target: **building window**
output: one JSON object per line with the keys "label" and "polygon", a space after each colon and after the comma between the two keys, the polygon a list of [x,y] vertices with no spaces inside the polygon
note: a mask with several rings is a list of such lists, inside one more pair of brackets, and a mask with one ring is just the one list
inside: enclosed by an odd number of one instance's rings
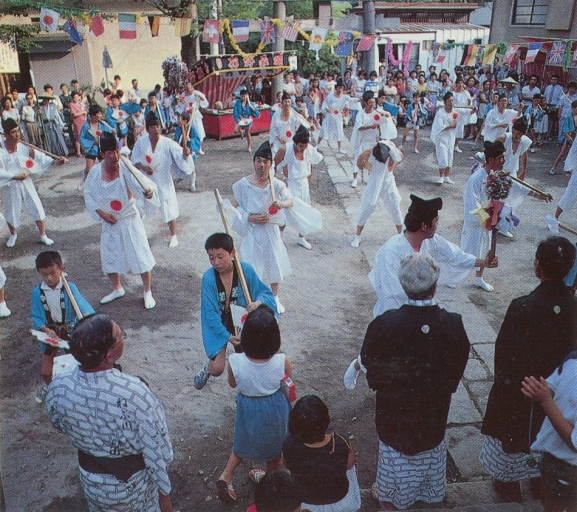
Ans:
{"label": "building window", "polygon": [[421,42],[421,49],[424,51],[432,51],[434,43],[434,40],[425,40]]}
{"label": "building window", "polygon": [[546,23],[549,0],[515,0],[513,4],[513,10],[512,25],[545,25]]}

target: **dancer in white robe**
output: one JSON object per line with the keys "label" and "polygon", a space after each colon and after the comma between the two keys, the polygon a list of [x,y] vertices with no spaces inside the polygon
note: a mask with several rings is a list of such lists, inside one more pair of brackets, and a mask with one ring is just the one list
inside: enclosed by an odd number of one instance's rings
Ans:
{"label": "dancer in white robe", "polygon": [[135,171],[146,186],[145,191],[120,158],[120,151],[116,149],[117,141],[113,134],[103,133],[100,139],[100,147],[105,160],[92,168],[85,183],[84,194],[87,211],[92,218],[102,223],[101,242],[101,263],[103,272],[107,274],[113,286],[113,291],[100,300],[100,304],[105,304],[124,296],[125,291],[121,284],[120,275],[126,273],[140,274],[144,288],[143,296],[145,309],[153,309],[156,304],[151,292],[151,272],[155,263],[136,201],[144,195],[149,206],[159,206],[158,200],[154,191],[157,185],[137,170]]}
{"label": "dancer in white robe", "polygon": [[406,302],[407,296],[399,282],[398,275],[401,260],[415,252],[423,252],[431,255],[440,266],[441,271],[438,283],[453,287],[465,280],[472,269],[478,266],[483,267],[487,266],[496,267],[498,263],[497,257],[490,263],[488,256],[482,260],[471,254],[465,252],[456,245],[446,240],[436,233],[439,218],[438,212],[442,207],[442,198],[435,198],[427,201],[411,194],[410,198],[412,202],[404,221],[406,228],[404,232],[390,238],[378,251],[375,257],[375,264],[368,277],[377,294],[378,299],[373,310],[374,318],[391,309],[398,309]]}
{"label": "dancer in white robe", "polygon": [[365,151],[374,147],[379,137],[379,121],[381,114],[376,113],[375,108],[376,102],[373,91],[365,91],[362,98],[366,108],[359,111],[356,117],[354,126],[350,141],[353,148],[355,148],[355,154],[353,160],[353,170],[352,168],[353,179],[351,183],[351,188],[356,188],[358,175],[359,171],[363,177],[363,170],[357,166],[357,162],[361,154]]}
{"label": "dancer in white robe", "polygon": [[[432,125],[430,137],[435,146],[435,150],[439,169],[439,177],[436,184],[442,185],[444,183],[455,184],[449,177],[453,161],[453,157],[458,123],[467,124],[472,113],[476,112],[476,107],[472,109],[454,108],[454,102],[453,93],[448,92],[443,96],[444,106],[437,111]],[[464,121],[459,121],[461,117]]]}
{"label": "dancer in white robe", "polygon": [[[577,207],[577,143],[573,143],[565,164],[565,171],[569,170],[572,173],[566,189],[558,204],[555,215],[555,219],[558,219],[563,212],[564,211],[573,209]],[[569,161],[569,167],[567,166]]]}
{"label": "dancer in white robe", "polygon": [[512,127],[514,120],[522,116],[523,103],[519,103],[519,109],[515,110],[511,108],[507,108],[508,100],[505,94],[500,94],[497,108],[493,108],[486,114],[482,135],[485,141],[489,141],[493,142],[500,136],[504,134]]}
{"label": "dancer in white robe", "polygon": [[[309,144],[310,136],[309,132],[305,127],[301,125],[293,137],[293,141],[281,147],[275,156],[275,165],[280,168],[287,181],[287,185],[293,199],[297,198],[309,205],[311,204],[309,184],[312,177],[312,168],[323,160],[323,155],[313,146]],[[312,247],[303,234],[299,233],[299,237],[298,244],[306,249],[310,250]]]}
{"label": "dancer in white robe", "polygon": [[[15,120],[11,118],[1,120],[5,138],[3,145],[0,149],[0,186],[5,217],[10,233],[6,245],[9,249],[15,246],[18,237],[17,230],[20,226],[22,210],[35,221],[38,228],[41,243],[52,246],[55,242],[46,235],[45,222],[46,215],[30,174],[43,174],[52,163],[53,159],[42,153],[29,148],[20,142],[21,138],[21,131]],[[65,157],[61,157],[59,163],[63,164],[67,161]]]}
{"label": "dancer in white robe", "polygon": [[272,116],[269,137],[269,142],[271,146],[273,156],[275,156],[279,149],[284,145],[291,141],[297,130],[302,124],[302,118],[292,109],[291,98],[285,91],[282,95],[281,109],[276,111]]}
{"label": "dancer in white robe", "polygon": [[179,114],[186,112],[192,115],[192,119],[193,125],[197,132],[200,138],[201,147],[198,151],[199,155],[204,155],[205,153],[202,148],[202,143],[206,136],[206,133],[203,124],[203,116],[199,109],[209,107],[209,103],[204,93],[195,89],[191,83],[187,82],[185,85],[184,97],[180,98],[180,102],[176,109]]}
{"label": "dancer in white robe", "polygon": [[0,318],[8,318],[11,314],[11,310],[7,306],[5,300],[5,292],[4,290],[6,282],[6,276],[0,265]]}
{"label": "dancer in white robe", "polygon": [[356,235],[350,245],[355,248],[360,245],[361,234],[368,219],[376,208],[379,198],[382,199],[385,212],[389,214],[393,221],[398,233],[402,232],[403,217],[400,209],[401,197],[398,191],[393,171],[403,158],[403,154],[392,141],[379,141],[374,147],[365,151],[359,155],[356,165],[361,168],[367,164],[370,169],[367,185],[362,195],[357,217]]}
{"label": "dancer in white robe", "polygon": [[342,142],[344,138],[343,123],[343,116],[348,115],[350,97],[344,94],[344,86],[342,80],[338,78],[336,85],[334,94],[327,96],[322,106],[324,117],[319,136],[318,142],[319,146],[321,142],[325,138],[329,141],[337,142],[338,148],[337,152],[343,154],[346,152],[342,149]]}
{"label": "dancer in white robe", "polygon": [[[470,94],[465,88],[465,84],[462,78],[459,77],[455,82],[455,89],[453,93],[455,107],[467,107],[471,105],[472,101]],[[462,139],[464,135],[464,126],[469,123],[465,121],[466,116],[459,116],[457,119],[457,125],[455,135],[455,140],[454,151],[458,153],[463,153],[458,144],[460,139]]]}
{"label": "dancer in white robe", "polygon": [[157,184],[160,203],[160,209],[164,222],[168,224],[171,237],[168,246],[172,249],[178,245],[176,230],[176,220],[179,215],[179,208],[172,173],[177,171],[186,176],[190,175],[196,170],[189,146],[182,147],[176,142],[162,135],[160,121],[154,112],[149,112],[146,117],[146,127],[148,134],[138,139],[134,146],[131,159],[135,166],[145,172]]}
{"label": "dancer in white robe", "polygon": [[253,267],[261,280],[269,282],[276,302],[278,313],[282,314],[286,311],[279,298],[279,286],[285,276],[292,273],[287,251],[282,241],[279,224],[284,225],[284,208],[291,208],[293,204],[292,197],[284,182],[272,177],[276,200],[272,201],[271,184],[272,153],[269,142],[265,141],[254,154],[253,161],[255,172],[233,184],[234,201],[233,205],[236,209],[236,213],[233,217],[231,227],[243,236],[240,251],[243,259]]}

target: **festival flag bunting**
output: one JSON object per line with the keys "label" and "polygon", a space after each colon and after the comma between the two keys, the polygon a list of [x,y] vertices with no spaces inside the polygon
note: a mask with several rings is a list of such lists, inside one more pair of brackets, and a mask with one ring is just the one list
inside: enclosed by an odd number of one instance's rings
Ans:
{"label": "festival flag bunting", "polygon": [[511,44],[509,45],[508,45],[507,49],[503,58],[503,62],[510,63],[514,60],[517,54],[520,44]]}
{"label": "festival flag bunting", "polygon": [[234,39],[237,43],[244,42],[248,41],[249,37],[249,21],[243,20],[232,20],[232,31]]}
{"label": "festival flag bunting", "polygon": [[341,31],[338,36],[338,40],[337,53],[338,56],[346,56],[350,55],[353,51],[353,33],[346,31]]}
{"label": "festival flag bunting", "polygon": [[148,20],[151,32],[151,36],[153,37],[157,37],[159,33],[160,22],[161,18],[160,16],[148,16]]}
{"label": "festival flag bunting", "polygon": [[136,39],[136,14],[120,13],[118,14],[119,36],[120,39]]}
{"label": "festival flag bunting", "polygon": [[100,14],[98,14],[92,18],[91,22],[89,27],[93,34],[97,37],[103,34],[104,32],[104,26],[102,18]]}
{"label": "festival flag bunting", "polygon": [[548,65],[562,66],[564,62],[565,53],[566,49],[566,42],[562,41],[554,41],[548,56]]}
{"label": "festival flag bunting", "polygon": [[526,64],[533,62],[534,62],[542,46],[542,43],[529,43],[525,61]]}
{"label": "festival flag bunting", "polygon": [[[181,18],[177,18],[175,25],[175,37],[184,37],[189,35],[191,31],[192,23],[192,18],[188,17],[189,18],[185,17]],[[218,41],[218,35],[217,37],[217,43]]]}
{"label": "festival flag bunting", "polygon": [[309,45],[309,50],[318,52],[322,47],[327,33],[327,29],[316,27],[311,31],[311,39]]}
{"label": "festival flag bunting", "polygon": [[203,42],[214,44],[218,44],[219,40],[220,21],[212,19],[206,19],[204,23],[203,38]]}
{"label": "festival flag bunting", "polygon": [[68,19],[61,28],[68,33],[72,42],[82,45],[83,41],[76,28],[74,21],[72,19]]}
{"label": "festival flag bunting", "polygon": [[359,43],[358,42],[357,51],[367,51],[371,49],[375,40],[376,40],[376,36],[372,35],[363,34]]}
{"label": "festival flag bunting", "polygon": [[46,7],[42,7],[40,13],[40,29],[50,32],[56,32],[58,28],[58,22],[60,17],[59,13]]}
{"label": "festival flag bunting", "polygon": [[472,65],[477,67],[481,65],[482,63],[485,51],[485,45],[477,45],[473,63]]}
{"label": "festival flag bunting", "polygon": [[297,41],[298,35],[298,28],[300,28],[300,22],[294,22],[294,16],[290,16],[285,22],[286,23],[281,32],[281,37],[285,40],[293,42]]}
{"label": "festival flag bunting", "polygon": [[485,48],[482,63],[484,65],[492,65],[494,61],[498,48],[498,46],[493,44],[488,44]]}
{"label": "festival flag bunting", "polygon": [[478,45],[472,44],[474,45],[465,45],[465,49],[464,49],[462,58],[461,65],[465,66],[470,66],[474,65],[477,53],[477,49]]}
{"label": "festival flag bunting", "polygon": [[261,33],[261,44],[271,44],[275,42],[276,38],[275,30],[273,25],[269,18],[261,21],[260,25]]}

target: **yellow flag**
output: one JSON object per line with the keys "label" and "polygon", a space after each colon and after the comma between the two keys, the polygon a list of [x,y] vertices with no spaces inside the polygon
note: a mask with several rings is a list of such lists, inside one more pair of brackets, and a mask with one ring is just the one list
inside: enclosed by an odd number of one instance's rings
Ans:
{"label": "yellow flag", "polygon": [[178,18],[176,20],[175,33],[176,37],[183,37],[189,35],[191,30],[192,18]]}
{"label": "yellow flag", "polygon": [[492,65],[496,55],[498,49],[498,45],[489,44],[485,46],[485,50],[482,62],[483,65]]}

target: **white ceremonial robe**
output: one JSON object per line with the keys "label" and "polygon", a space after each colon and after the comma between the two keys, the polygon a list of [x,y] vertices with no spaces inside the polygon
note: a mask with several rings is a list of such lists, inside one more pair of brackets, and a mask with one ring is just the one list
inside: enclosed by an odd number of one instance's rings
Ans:
{"label": "white ceremonial robe", "polygon": [[194,110],[193,120],[192,118],[193,125],[199,136],[201,144],[204,139],[207,136],[202,122],[203,116],[199,109],[209,107],[209,103],[207,99],[202,99],[196,94],[194,93],[183,98],[184,105],[180,106],[179,113],[186,111]]}
{"label": "white ceremonial robe", "polygon": [[564,172],[570,172],[577,171],[577,143],[573,143],[569,151],[564,164]]}
{"label": "white ceremonial robe", "polygon": [[282,109],[275,112],[272,117],[269,135],[269,141],[271,145],[273,156],[277,153],[281,146],[291,141],[297,130],[302,123],[302,119],[291,108],[288,119],[284,120],[282,117]]}
{"label": "white ceremonial robe", "polygon": [[[465,90],[459,93],[457,92],[453,92],[454,102],[454,108],[462,107],[471,105],[471,97],[468,91]],[[464,128],[465,124],[468,124],[468,117],[463,116],[459,116],[457,120],[456,138],[462,139],[464,135]]]}
{"label": "white ceremonial robe", "polygon": [[319,138],[325,139],[329,141],[340,142],[344,139],[343,122],[343,111],[347,108],[350,97],[344,94],[339,97],[333,94],[326,98],[322,106],[324,117],[320,132]]}
{"label": "white ceremonial robe", "polygon": [[[151,270],[155,265],[155,260],[151,252],[144,226],[134,198],[143,194],[141,186],[124,164],[120,162],[120,177],[111,182],[103,182],[102,177],[102,163],[96,164],[91,170],[86,180],[84,194],[87,211],[94,220],[100,221],[102,225],[101,238],[101,261],[102,269],[105,274],[117,273],[122,274],[130,272],[134,274],[142,274]],[[107,223],[95,212],[99,209],[116,216],[118,220],[114,225]],[[128,188],[133,197],[129,197]]]}
{"label": "white ceremonial robe", "polygon": [[367,113],[365,109],[358,111],[350,141],[352,147],[355,148],[352,171],[353,173],[362,172],[362,170],[357,167],[357,161],[360,155],[365,151],[375,146],[379,136],[379,127],[367,129],[368,130],[359,130],[359,128],[376,124],[375,116],[380,116],[374,109],[371,113]]}
{"label": "white ceremonial robe", "polygon": [[[390,238],[378,251],[375,257],[375,264],[368,277],[377,294],[378,299],[373,310],[374,318],[388,310],[400,308],[408,298],[399,282],[398,275],[401,260],[415,252],[403,232]],[[455,285],[464,281],[474,267],[476,258],[474,255],[466,253],[453,243],[449,242],[436,233],[432,238],[424,240],[419,252],[430,254],[440,266],[441,270],[439,284]]]}
{"label": "white ceremonial robe", "polygon": [[[444,107],[437,111],[431,129],[430,137],[435,146],[435,150],[439,169],[452,168],[455,141],[457,136],[457,131],[459,124],[466,125],[471,114],[471,110],[454,108],[449,114]],[[457,128],[447,128],[455,122],[457,123]],[[457,114],[456,120],[453,114]]]}
{"label": "white ceremonial robe", "polygon": [[[571,173],[572,174],[565,191],[563,195],[559,201],[558,206],[564,211],[573,209],[577,207],[577,170]],[[577,144],[573,144],[572,149],[577,146]]]}
{"label": "white ceremonial robe", "polygon": [[[269,186],[262,189],[251,184],[245,177],[233,184],[233,191],[235,199],[239,206],[235,209],[237,213],[233,218],[231,227],[243,236],[240,248],[242,259],[253,267],[261,280],[271,283],[282,283],[283,277],[292,273],[287,251],[282,241],[279,226],[273,217],[283,213],[282,208],[279,213],[271,217],[269,224],[259,225],[249,222],[247,217],[251,214],[268,213],[268,208],[272,203],[271,191]],[[274,177],[274,185],[276,197],[282,200],[291,199],[291,194],[283,182]]]}
{"label": "white ceremonial robe", "polygon": [[149,177],[157,184],[160,203],[160,208],[165,224],[179,217],[179,208],[173,178],[173,173],[182,173],[190,176],[195,170],[194,161],[192,155],[184,159],[182,146],[167,137],[161,136],[153,152],[149,135],[147,134],[136,141],[132,152],[131,159],[134,164],[140,164],[154,168],[154,173]]}
{"label": "white ceremonial robe", "polygon": [[357,215],[357,226],[364,226],[369,217],[373,214],[380,197],[382,199],[384,211],[390,215],[396,227],[403,224],[403,217],[400,209],[401,197],[398,190],[393,172],[388,170],[389,158],[384,164],[375,159],[372,154],[368,160],[371,166],[367,183],[362,195],[361,201]]}
{"label": "white ceremonial robe", "polygon": [[[498,108],[492,108],[487,114],[485,118],[484,129],[483,127],[482,135],[485,141],[495,141],[496,138],[504,134],[509,130],[510,132],[513,122],[518,116],[517,111],[512,109],[505,109],[503,113],[500,113]],[[498,125],[507,123],[509,127],[499,127]]]}
{"label": "white ceremonial robe", "polygon": [[295,155],[294,146],[293,142],[286,143],[284,160],[279,165],[280,170],[287,166],[288,174],[287,186],[293,198],[299,198],[307,204],[311,204],[310,193],[308,178],[311,174],[311,167],[320,163],[324,157],[315,147],[309,144],[303,154],[303,160],[298,160]]}
{"label": "white ceremonial robe", "polygon": [[42,204],[30,175],[22,181],[11,179],[24,172],[28,172],[32,174],[41,174],[45,172],[54,160],[39,151],[35,151],[34,166],[30,169],[26,166],[30,153],[30,149],[19,142],[14,153],[9,153],[3,145],[0,149],[0,183],[2,199],[6,221],[15,228],[19,227],[23,209],[29,217],[36,221],[43,221],[46,216]]}

